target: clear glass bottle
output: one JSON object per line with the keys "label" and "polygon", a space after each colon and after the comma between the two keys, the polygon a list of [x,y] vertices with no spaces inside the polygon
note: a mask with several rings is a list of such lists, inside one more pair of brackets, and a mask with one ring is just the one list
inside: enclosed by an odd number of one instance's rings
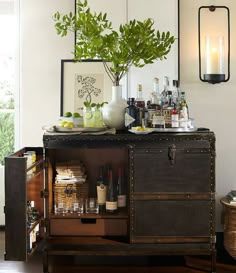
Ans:
{"label": "clear glass bottle", "polygon": [[114,186],[113,175],[112,169],[110,166],[109,173],[109,180],[107,192],[106,203],[106,212],[112,213],[116,212],[118,207],[117,206],[117,196],[116,191]]}
{"label": "clear glass bottle", "polygon": [[149,105],[148,104],[148,109],[160,110],[161,109],[160,100],[160,95],[159,84],[159,80],[158,78],[154,78],[153,83],[153,91],[151,93],[151,101]]}
{"label": "clear glass bottle", "polygon": [[186,103],[185,92],[183,91],[180,92],[179,110],[179,117],[180,127],[185,128],[186,128],[188,123],[189,117],[189,111],[187,101]]}
{"label": "clear glass bottle", "polygon": [[138,84],[137,89],[137,96],[135,100],[135,106],[138,107],[142,109],[145,107],[145,101],[143,97],[142,90],[142,84]]}
{"label": "clear glass bottle", "polygon": [[148,127],[156,127],[156,125],[155,120],[153,124],[153,116],[156,121],[157,121],[161,115],[161,96],[159,86],[159,80],[158,78],[154,78],[153,83],[153,90],[151,94],[151,101],[148,106]]}
{"label": "clear glass bottle", "polygon": [[163,112],[165,123],[165,128],[171,128],[172,126],[171,118],[173,109],[174,109],[174,106],[172,98],[172,91],[169,91],[168,89],[167,93],[167,97],[166,95],[167,101],[167,105],[166,103],[163,107]]}
{"label": "clear glass bottle", "polygon": [[170,90],[169,85],[169,78],[168,76],[164,76],[163,81],[163,85],[164,89],[161,94],[161,104],[162,108],[166,107],[168,104],[167,92]]}
{"label": "clear glass bottle", "polygon": [[118,173],[117,190],[117,196],[118,208],[126,207],[126,196],[125,183],[124,178],[123,171],[121,167],[119,167],[118,169]]}
{"label": "clear glass bottle", "polygon": [[177,106],[179,102],[179,84],[178,80],[173,80],[173,87],[172,96],[173,102],[177,109]]}
{"label": "clear glass bottle", "polygon": [[104,166],[100,166],[99,168],[99,172],[98,177],[96,181],[97,198],[100,212],[105,211],[106,202],[106,198],[107,186],[105,182],[104,175]]}

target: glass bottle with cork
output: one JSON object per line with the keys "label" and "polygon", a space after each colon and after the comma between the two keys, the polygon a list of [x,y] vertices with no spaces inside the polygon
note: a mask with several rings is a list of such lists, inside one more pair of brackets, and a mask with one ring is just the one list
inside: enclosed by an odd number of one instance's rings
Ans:
{"label": "glass bottle with cork", "polygon": [[120,166],[118,169],[118,173],[117,190],[117,194],[118,208],[121,208],[126,207],[126,194],[125,183],[123,170]]}
{"label": "glass bottle with cork", "polygon": [[106,204],[106,212],[112,213],[116,212],[118,207],[117,206],[117,195],[114,184],[113,176],[113,172],[111,167],[110,165],[109,172],[109,179],[107,191]]}
{"label": "glass bottle with cork", "polygon": [[162,111],[164,118],[165,124],[165,128],[171,128],[171,118],[172,112],[174,108],[174,106],[172,96],[172,91],[170,91],[169,82],[169,77],[165,76],[164,79],[163,83],[164,85],[164,89],[162,93],[162,99],[161,97],[162,105]]}
{"label": "glass bottle with cork", "polygon": [[105,182],[104,173],[104,166],[99,166],[99,172],[98,177],[96,181],[97,199],[98,200],[99,212],[101,212],[105,211],[106,202],[106,198],[107,186]]}
{"label": "glass bottle with cork", "polygon": [[148,116],[148,111],[146,107],[145,106],[145,101],[143,97],[142,88],[142,84],[138,84],[137,87],[137,96],[135,100],[135,106],[139,108],[139,113],[138,124],[139,122],[138,126],[142,126],[143,127],[147,126]]}
{"label": "glass bottle with cork", "polygon": [[141,108],[142,110],[145,106],[145,101],[143,97],[142,90],[142,84],[138,84],[137,87],[137,96],[135,100],[135,106]]}
{"label": "glass bottle with cork", "polygon": [[185,92],[183,91],[180,92],[179,107],[179,119],[180,127],[185,128],[188,126],[189,116],[189,111],[187,101],[186,103]]}
{"label": "glass bottle with cork", "polygon": [[161,96],[159,86],[159,80],[158,78],[154,78],[153,83],[153,90],[151,93],[151,101],[148,106],[148,127],[153,127],[153,116],[155,116],[155,118],[159,116],[161,116]]}

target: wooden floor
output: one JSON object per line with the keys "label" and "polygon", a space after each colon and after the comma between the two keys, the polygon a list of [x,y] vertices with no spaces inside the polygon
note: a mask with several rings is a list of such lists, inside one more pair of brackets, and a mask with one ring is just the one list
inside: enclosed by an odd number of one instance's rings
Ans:
{"label": "wooden floor", "polygon": [[[173,257],[133,257],[127,258],[117,257],[113,259],[109,257],[108,259],[104,258],[101,263],[100,258],[96,257],[93,259],[86,257],[79,258],[73,257],[68,258],[62,257],[50,261],[50,273],[79,273],[77,272],[86,273],[198,273],[209,272],[210,264],[208,260],[204,257]],[[16,262],[4,261],[4,251],[5,245],[4,236],[4,232],[0,230],[0,273],[43,273],[42,264],[42,257],[40,252],[36,253],[28,262]],[[217,269],[216,273],[236,273],[236,260],[235,260],[228,256],[225,262],[220,256],[217,265]],[[105,260],[106,266],[101,265]],[[91,266],[91,259],[93,264]]]}

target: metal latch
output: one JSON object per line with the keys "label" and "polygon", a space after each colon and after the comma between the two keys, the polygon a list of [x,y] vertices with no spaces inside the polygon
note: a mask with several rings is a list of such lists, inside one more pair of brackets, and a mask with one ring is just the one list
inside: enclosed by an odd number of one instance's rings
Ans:
{"label": "metal latch", "polygon": [[173,145],[169,146],[168,151],[168,157],[170,161],[171,165],[174,165],[175,161],[176,150],[176,146],[175,144],[171,144]]}

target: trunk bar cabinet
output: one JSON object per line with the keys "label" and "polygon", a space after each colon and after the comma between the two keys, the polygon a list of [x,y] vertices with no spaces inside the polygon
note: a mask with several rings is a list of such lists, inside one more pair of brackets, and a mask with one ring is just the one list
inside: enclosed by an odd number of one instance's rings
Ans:
{"label": "trunk bar cabinet", "polygon": [[[6,158],[5,181],[6,249],[5,260],[27,260],[42,241],[44,247],[43,262],[43,272],[49,272],[49,257],[56,255],[137,255],[209,255],[211,259],[211,273],[215,272],[215,134],[206,129],[187,133],[154,133],[147,135],[135,135],[128,133],[122,133],[114,135],[54,135],[44,134],[43,139],[44,148],[37,148],[27,147]],[[125,167],[125,174],[127,185],[127,207],[114,214],[72,214],[60,215],[54,213],[54,198],[53,185],[55,181],[57,161],[81,160],[84,164],[88,178],[90,197],[96,196],[95,183],[99,166],[110,161],[115,170],[120,164]],[[42,217],[39,219],[40,229],[38,238],[31,251],[27,251],[30,230],[26,227],[26,208],[27,200],[33,200]],[[35,150],[37,159],[33,166],[27,169],[26,158],[22,155],[29,150]],[[26,175],[32,167],[36,169],[32,175]]]}

